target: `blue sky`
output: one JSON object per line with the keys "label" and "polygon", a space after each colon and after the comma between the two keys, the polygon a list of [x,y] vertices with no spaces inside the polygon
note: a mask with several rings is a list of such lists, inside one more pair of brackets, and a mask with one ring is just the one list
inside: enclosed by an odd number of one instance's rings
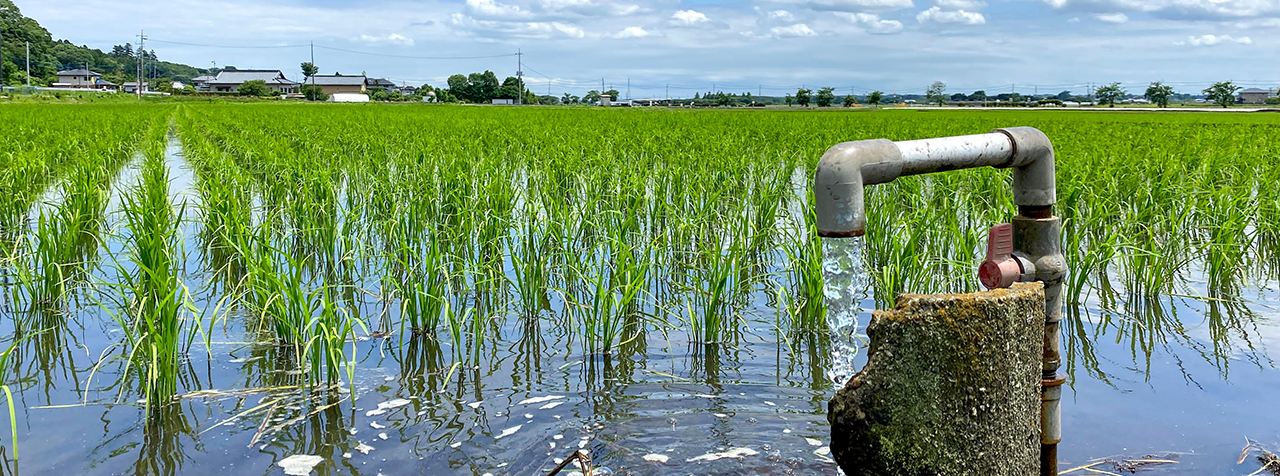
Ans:
{"label": "blue sky", "polygon": [[442,84],[449,74],[491,70],[503,77],[516,74],[516,50],[523,51],[528,84],[536,92],[583,94],[604,84],[636,97],[687,96],[712,89],[781,95],[801,87],[836,87],[838,93],[878,91],[921,94],[932,81],[943,81],[951,92],[1085,92],[1089,84],[1120,82],[1137,94],[1151,81],[1163,80],[1182,92],[1197,92],[1212,82],[1229,79],[1248,87],[1280,87],[1280,0],[781,0],[759,1],[668,0],[163,0],[78,0],[72,3],[43,0],[15,0],[25,14],[37,19],[57,37],[103,49],[136,39],[144,28],[160,58],[189,64],[281,69],[291,76],[300,76],[299,63],[310,58],[309,42],[316,43],[316,62],[323,72],[362,73],[411,84]]}

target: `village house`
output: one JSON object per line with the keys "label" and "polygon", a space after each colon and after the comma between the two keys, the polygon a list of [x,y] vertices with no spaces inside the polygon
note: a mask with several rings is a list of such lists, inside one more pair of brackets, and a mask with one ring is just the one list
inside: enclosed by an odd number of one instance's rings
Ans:
{"label": "village house", "polygon": [[240,86],[246,82],[258,80],[265,82],[267,87],[272,91],[279,94],[293,94],[298,92],[300,84],[289,80],[280,70],[240,70],[228,71],[224,70],[206,83],[206,91],[215,92],[238,92]]}
{"label": "village house", "polygon": [[366,78],[366,90],[380,89],[389,93],[395,91],[397,87],[395,83],[383,78],[373,79],[375,78]]}
{"label": "village house", "polygon": [[307,79],[305,84],[310,85],[314,84],[323,93],[327,95],[346,93],[357,93],[364,94],[367,90],[367,77],[363,75],[351,76],[346,76],[339,74],[333,75],[314,75]]}
{"label": "village house", "polygon": [[1269,89],[1250,88],[1242,91],[1240,93],[1241,102],[1245,104],[1265,104],[1268,98],[1274,97],[1278,94],[1276,89]]}
{"label": "village house", "polygon": [[58,81],[52,85],[55,87],[59,87],[83,89],[95,89],[101,87],[101,83],[105,82],[102,78],[101,74],[85,69],[73,69],[57,72]]}
{"label": "village house", "polygon": [[201,75],[192,79],[191,82],[192,86],[199,92],[205,92],[209,91],[208,86],[209,82],[215,79],[213,76],[205,75]]}

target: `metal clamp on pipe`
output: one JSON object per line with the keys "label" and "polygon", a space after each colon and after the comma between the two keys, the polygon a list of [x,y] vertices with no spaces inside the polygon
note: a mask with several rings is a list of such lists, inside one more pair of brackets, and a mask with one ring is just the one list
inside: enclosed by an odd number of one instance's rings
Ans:
{"label": "metal clamp on pipe", "polygon": [[1042,281],[1046,299],[1042,391],[1042,424],[1041,475],[1057,475],[1056,447],[1061,438],[1060,423],[1061,384],[1066,380],[1057,371],[1060,365],[1058,328],[1062,315],[1061,285],[1067,270],[1059,239],[1061,222],[1051,210],[1056,201],[1055,160],[1051,143],[1041,131],[1026,126],[998,130],[985,134],[896,142],[882,139],[845,142],[830,148],[819,161],[814,178],[815,204],[818,234],[823,237],[839,238],[864,236],[866,223],[864,187],[892,181],[899,177],[987,166],[1012,169],[1014,201],[1019,211],[1010,224],[999,225],[991,230],[987,258],[980,270],[981,281],[990,288],[1006,287],[1017,281]]}

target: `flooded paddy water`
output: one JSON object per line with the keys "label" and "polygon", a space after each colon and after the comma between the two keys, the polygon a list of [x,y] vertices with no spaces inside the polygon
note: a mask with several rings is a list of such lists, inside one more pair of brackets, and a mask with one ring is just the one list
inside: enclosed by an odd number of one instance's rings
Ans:
{"label": "flooded paddy water", "polygon": [[[1276,145],[1263,141],[1221,145],[1240,130],[1276,132],[1275,121],[1182,115],[1059,115],[1028,113],[686,113],[534,109],[258,106],[183,106],[148,110],[164,128],[140,140],[154,142],[148,153],[132,154],[109,176],[96,237],[42,266],[39,209],[63,210],[71,173],[52,180],[27,209],[20,233],[9,230],[0,326],[11,345],[4,382],[12,392],[17,439],[1,436],[6,474],[286,474],[286,468],[306,474],[542,475],[579,449],[588,452],[599,474],[837,474],[829,456],[826,408],[836,367],[821,288],[823,252],[806,233],[807,176],[822,150],[842,140],[882,137],[900,139],[979,132],[1006,125],[1033,125],[1046,131],[1059,150],[1060,209],[1072,268],[1081,277],[1063,324],[1063,470],[1103,460],[1176,460],[1142,467],[1151,474],[1250,474],[1262,449],[1280,450],[1280,415],[1273,409],[1280,378],[1270,346],[1280,340],[1280,301],[1272,243]],[[1008,201],[985,201],[969,190],[1007,188],[1006,172],[983,171],[872,189],[866,250],[868,289],[844,300],[859,304],[854,334],[863,335],[872,309],[887,307],[897,292],[973,291],[985,226],[1008,219]],[[144,273],[127,204],[156,163],[163,164],[175,232],[167,247],[182,324],[172,395],[158,405],[146,374],[162,366],[137,359],[141,341],[129,330],[144,292],[119,284]],[[49,268],[64,275],[65,298],[41,302],[30,283]],[[1194,174],[1176,191],[1152,172],[1179,161]],[[1134,136],[1158,120],[1183,140],[1175,144]],[[1136,156],[1152,157],[1149,167],[1115,168]],[[314,332],[303,344],[285,344],[296,328]],[[1236,463],[1248,438],[1257,443],[1244,464]],[[1081,138],[1101,131],[1114,142],[1102,144]],[[1243,222],[1198,217],[1210,209]],[[1182,253],[1160,248],[1173,239]],[[273,307],[290,299],[302,308]],[[1243,198],[1218,199],[1225,189]]]}

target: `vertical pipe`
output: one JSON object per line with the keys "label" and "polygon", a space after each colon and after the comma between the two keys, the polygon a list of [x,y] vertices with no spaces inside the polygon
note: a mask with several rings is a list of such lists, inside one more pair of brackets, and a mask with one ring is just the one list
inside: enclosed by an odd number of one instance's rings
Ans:
{"label": "vertical pipe", "polygon": [[1043,282],[1046,301],[1044,337],[1044,350],[1042,363],[1041,444],[1041,476],[1054,476],[1058,475],[1057,462],[1057,445],[1061,440],[1061,394],[1065,376],[1058,372],[1061,363],[1059,325],[1063,313],[1062,282],[1067,270],[1066,264],[1061,252],[1060,236],[1061,220],[1052,214],[1052,206],[1019,206],[1019,215],[1013,219],[1015,253],[1020,253],[1035,264],[1036,279]]}

